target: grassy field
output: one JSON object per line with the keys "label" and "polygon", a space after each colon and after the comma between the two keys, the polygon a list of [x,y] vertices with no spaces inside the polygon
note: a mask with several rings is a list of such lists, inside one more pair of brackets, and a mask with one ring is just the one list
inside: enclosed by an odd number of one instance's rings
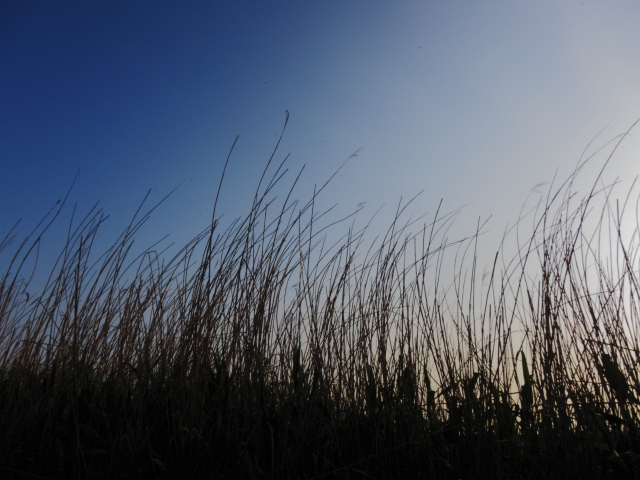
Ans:
{"label": "grassy field", "polygon": [[[570,180],[551,189],[518,225],[532,229],[526,240],[512,234],[514,257],[505,259],[505,242],[493,258],[477,258],[478,231],[456,242],[447,238],[452,215],[412,219],[401,206],[386,235],[373,242],[348,219],[333,225],[316,208],[316,194],[305,204],[288,199],[276,213],[268,201],[283,171],[283,164],[262,180],[249,213],[221,230],[217,220],[169,261],[151,250],[130,259],[131,240],[149,216],[138,217],[107,252],[92,251],[103,217],[96,211],[70,227],[68,241],[46,283],[36,295],[29,288],[30,266],[38,252],[47,223],[15,247],[10,233],[0,244],[0,253],[14,259],[0,281],[0,465],[2,478],[233,478],[237,479],[572,478],[640,478],[639,325],[638,225],[622,224],[622,211],[637,207],[610,201],[613,186],[595,180],[593,190],[577,198]],[[325,233],[345,228],[339,242],[329,244]],[[490,265],[484,276],[479,265]]]}

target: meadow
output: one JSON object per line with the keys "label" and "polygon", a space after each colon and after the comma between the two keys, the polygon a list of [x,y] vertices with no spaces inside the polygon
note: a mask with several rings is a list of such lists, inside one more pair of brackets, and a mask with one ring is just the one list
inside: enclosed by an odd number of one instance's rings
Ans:
{"label": "meadow", "polygon": [[[95,253],[93,246],[105,217],[96,209],[69,226],[68,239],[48,277],[36,294],[30,287],[31,272],[45,241],[43,235],[65,206],[61,201],[31,235],[18,243],[12,230],[0,243],[9,266],[0,278],[0,466],[3,478],[27,479],[110,478],[358,479],[445,478],[519,479],[640,478],[639,323],[638,224],[622,223],[623,213],[638,207],[633,185],[622,202],[612,201],[615,186],[596,178],[590,191],[578,196],[572,183],[589,159],[582,161],[564,184],[552,185],[536,206],[524,213],[491,258],[478,258],[481,224],[461,239],[450,240],[447,233],[455,215],[437,212],[431,217],[409,215],[411,201],[400,205],[387,233],[374,240],[349,217],[335,220],[315,206],[321,187],[304,203],[293,199],[296,176],[278,210],[270,196],[287,179],[285,162],[275,165],[273,152],[247,215],[222,228],[214,205],[211,224],[169,260],[152,248],[132,257],[132,242],[154,209],[138,215],[110,249]],[[505,257],[508,240],[515,255]],[[526,239],[514,232],[530,229]],[[337,243],[326,234],[337,231]]]}

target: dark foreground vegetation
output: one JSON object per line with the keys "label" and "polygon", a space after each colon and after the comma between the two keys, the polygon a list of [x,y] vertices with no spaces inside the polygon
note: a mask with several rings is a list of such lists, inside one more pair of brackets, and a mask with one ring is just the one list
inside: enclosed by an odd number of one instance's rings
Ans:
{"label": "dark foreground vegetation", "polygon": [[[621,222],[624,205],[609,201],[613,186],[596,181],[594,189],[576,201],[571,179],[543,196],[538,208],[521,218],[517,228],[531,227],[526,242],[512,232],[515,256],[504,260],[505,242],[495,258],[476,258],[477,233],[457,243],[446,238],[452,215],[413,220],[401,207],[385,236],[367,244],[364,229],[349,228],[350,219],[324,230],[318,225],[326,218],[315,211],[316,193],[306,205],[287,200],[273,216],[268,200],[283,170],[282,165],[260,183],[251,212],[221,231],[217,220],[169,262],[151,250],[132,260],[128,256],[133,238],[148,216],[135,220],[111,249],[98,256],[92,249],[103,216],[96,211],[70,227],[68,240],[49,279],[36,295],[28,282],[46,224],[12,251],[13,262],[0,280],[0,477],[5,478],[172,478],[299,479],[504,478],[638,478],[640,474],[639,306],[638,229]],[[326,234],[344,226],[345,236],[330,246]],[[9,234],[0,245],[4,256],[13,237]],[[484,275],[477,269],[489,265]]]}

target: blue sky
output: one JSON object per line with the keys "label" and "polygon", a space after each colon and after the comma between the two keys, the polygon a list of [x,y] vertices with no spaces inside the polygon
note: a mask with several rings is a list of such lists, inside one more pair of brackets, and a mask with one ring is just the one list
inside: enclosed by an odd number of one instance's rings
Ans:
{"label": "blue sky", "polygon": [[[590,152],[626,130],[640,115],[640,4],[636,1],[437,2],[433,1],[262,1],[107,1],[81,2],[3,2],[0,8],[0,237],[21,217],[21,233],[25,235],[66,191],[79,171],[70,201],[86,212],[97,200],[111,217],[103,232],[118,235],[150,188],[152,204],[180,184],[178,190],[155,214],[136,242],[146,247],[166,234],[181,246],[208,224],[222,167],[235,137],[239,136],[222,191],[218,211],[230,219],[246,213],[262,171],[277,140],[288,109],[291,116],[276,161],[290,153],[289,166],[293,173],[307,165],[296,196],[307,200],[315,184],[322,184],[350,155],[360,149],[320,200],[325,207],[338,203],[336,213],[349,212],[365,201],[364,219],[383,206],[392,215],[399,200],[425,190],[415,207],[421,212],[434,211],[443,197],[446,212],[465,205],[460,231],[472,233],[478,217],[493,216],[489,228],[498,240],[508,221],[514,221],[529,192],[538,184],[569,175],[588,143],[604,128]],[[627,186],[640,171],[640,131],[634,131],[609,168],[608,178],[621,177]]]}

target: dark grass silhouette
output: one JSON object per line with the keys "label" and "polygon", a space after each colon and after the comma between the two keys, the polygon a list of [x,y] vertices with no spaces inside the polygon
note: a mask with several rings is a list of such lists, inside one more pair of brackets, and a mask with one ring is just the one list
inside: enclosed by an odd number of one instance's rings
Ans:
{"label": "dark grass silhouette", "polygon": [[[0,462],[3,478],[280,478],[285,479],[346,478],[637,478],[640,474],[638,343],[638,229],[626,244],[620,209],[608,202],[614,185],[595,187],[579,202],[571,188],[585,161],[568,181],[550,192],[528,217],[534,230],[510,262],[497,253],[484,280],[476,270],[478,233],[453,243],[446,238],[453,216],[436,213],[431,222],[410,219],[403,204],[383,239],[367,244],[366,229],[348,228],[339,242],[328,247],[325,228],[339,229],[344,223],[319,225],[324,216],[314,210],[319,189],[305,205],[291,200],[291,190],[279,212],[267,200],[284,173],[284,161],[270,178],[264,173],[249,213],[221,232],[214,207],[212,224],[168,262],[150,249],[132,261],[128,256],[133,237],[149,216],[134,220],[114,245],[95,260],[91,249],[104,216],[95,210],[72,228],[59,260],[39,294],[27,294],[30,273],[24,267],[37,253],[46,224],[19,245],[0,284]],[[457,274],[450,285],[440,284],[451,265],[445,263],[452,248]],[[9,233],[0,246],[5,255],[13,238]],[[594,232],[586,232],[587,219],[597,220]]]}

